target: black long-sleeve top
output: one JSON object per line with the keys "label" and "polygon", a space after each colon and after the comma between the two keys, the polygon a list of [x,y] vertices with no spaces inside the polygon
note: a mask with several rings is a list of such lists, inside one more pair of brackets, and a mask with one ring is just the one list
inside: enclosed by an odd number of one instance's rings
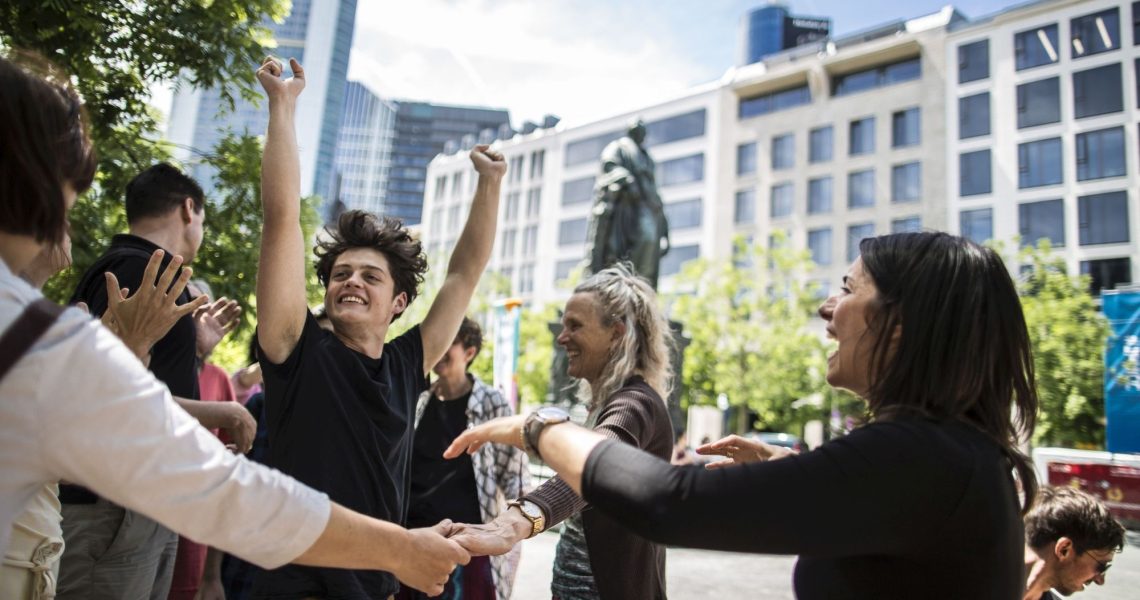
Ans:
{"label": "black long-sleeve top", "polygon": [[713,471],[697,467],[676,467],[624,444],[604,440],[588,457],[583,475],[584,500],[647,539],[667,544],[720,550],[799,555],[793,582],[798,598],[889,598],[1020,599],[1024,589],[1023,530],[1010,464],[996,443],[969,425],[912,418],[870,424],[803,455]]}

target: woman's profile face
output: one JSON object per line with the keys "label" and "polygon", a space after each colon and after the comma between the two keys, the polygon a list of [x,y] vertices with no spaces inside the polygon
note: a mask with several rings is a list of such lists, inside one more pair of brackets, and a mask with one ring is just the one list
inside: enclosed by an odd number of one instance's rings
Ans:
{"label": "woman's profile face", "polygon": [[865,271],[861,259],[855,259],[844,278],[840,291],[827,299],[817,312],[826,323],[827,336],[839,343],[837,348],[828,358],[827,381],[831,386],[848,390],[863,397],[869,388],[871,359],[874,337],[868,330],[868,320],[873,312],[878,293],[873,281]]}

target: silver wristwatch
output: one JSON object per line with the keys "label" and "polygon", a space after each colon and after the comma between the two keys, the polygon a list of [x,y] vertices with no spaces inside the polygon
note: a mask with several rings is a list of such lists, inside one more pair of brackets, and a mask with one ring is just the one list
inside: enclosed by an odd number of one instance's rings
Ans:
{"label": "silver wristwatch", "polygon": [[570,417],[567,411],[556,407],[543,407],[527,416],[523,429],[523,439],[526,451],[541,460],[541,456],[538,450],[539,435],[546,426],[556,424],[568,422]]}

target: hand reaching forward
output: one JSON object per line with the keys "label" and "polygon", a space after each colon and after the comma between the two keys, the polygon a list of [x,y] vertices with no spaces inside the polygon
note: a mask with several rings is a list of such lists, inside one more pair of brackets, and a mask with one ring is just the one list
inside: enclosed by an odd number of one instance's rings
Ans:
{"label": "hand reaching forward", "polygon": [[719,455],[729,459],[706,464],[707,469],[721,468],[741,464],[774,460],[798,454],[794,450],[735,435],[730,435],[719,440],[699,447],[694,450],[700,455]]}
{"label": "hand reaching forward", "polygon": [[392,572],[402,582],[431,596],[436,596],[442,593],[450,575],[457,564],[467,564],[470,560],[470,555],[457,543],[444,537],[451,533],[452,525],[451,521],[446,519],[433,527],[408,530],[408,546],[402,550],[398,566]]}
{"label": "hand reaching forward", "polygon": [[208,299],[200,297],[181,305],[175,304],[193,275],[189,267],[180,270],[182,263],[181,256],[174,256],[159,277],[158,272],[165,252],[157,249],[152,255],[146,267],[138,290],[128,297],[128,289],[120,287],[116,276],[108,271],[105,275],[108,306],[101,319],[102,323],[115,334],[144,362],[153,344],[162,338],[179,319],[201,307]]}
{"label": "hand reaching forward", "polygon": [[444,458],[450,459],[457,457],[464,451],[471,455],[488,442],[514,446],[523,450],[522,428],[526,420],[526,415],[517,415],[498,418],[466,430],[455,439],[444,452]]}
{"label": "hand reaching forward", "polygon": [[194,312],[197,352],[199,357],[204,359],[209,356],[219,342],[238,325],[241,312],[240,306],[236,300],[230,300],[223,297],[212,303],[203,306]]}
{"label": "hand reaching forward", "polygon": [[480,176],[488,176],[501,179],[505,174],[507,170],[507,164],[503,155],[499,152],[491,150],[489,145],[483,144],[479,144],[474,147],[470,153],[470,157],[474,167]]}
{"label": "hand reaching forward", "polygon": [[284,71],[283,64],[275,57],[267,56],[257,71],[256,76],[272,102],[278,99],[295,99],[304,88],[306,83],[304,70],[299,62],[293,58],[288,59],[294,76],[287,79],[280,78]]}

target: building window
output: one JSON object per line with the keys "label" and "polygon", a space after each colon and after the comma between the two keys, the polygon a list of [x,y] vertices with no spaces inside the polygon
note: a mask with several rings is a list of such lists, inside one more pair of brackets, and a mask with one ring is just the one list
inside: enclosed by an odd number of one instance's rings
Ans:
{"label": "building window", "polygon": [[541,195],[542,189],[538,187],[528,190],[527,194],[526,217],[529,219],[536,218],[540,215],[541,209]]}
{"label": "building window", "polygon": [[833,96],[843,96],[880,87],[917,79],[921,78],[921,62],[919,57],[909,59],[847,74],[835,76],[832,81]]}
{"label": "building window", "polygon": [[1060,121],[1059,78],[1054,77],[1037,81],[1022,84],[1017,87],[1017,112],[1018,128],[1023,128],[1056,122]]}
{"label": "building window", "polygon": [[504,231],[501,238],[500,255],[500,259],[505,261],[511,259],[515,256],[516,246],[517,230],[513,229],[509,229]]}
{"label": "building window", "polygon": [[816,265],[825,266],[832,264],[832,229],[828,227],[826,228],[815,229],[807,231],[807,242],[809,250],[811,254],[811,259]]}
{"label": "building window", "polygon": [[1078,197],[1078,220],[1079,242],[1081,246],[1129,242],[1127,192],[1119,191]]}
{"label": "building window", "polygon": [[695,245],[673,247],[660,261],[660,275],[663,277],[678,274],[685,263],[699,258],[699,246]]}
{"label": "building window", "polygon": [[772,186],[771,191],[771,200],[770,213],[772,218],[786,217],[792,214],[794,209],[794,189],[793,184],[789,182]]}
{"label": "building window", "polygon": [[735,195],[734,223],[739,224],[751,224],[755,222],[755,191],[751,189],[737,191]]}
{"label": "building window", "polygon": [[856,208],[869,207],[874,205],[875,188],[874,175],[873,169],[848,173],[848,208]]}
{"label": "building window", "polygon": [[1132,283],[1130,258],[1115,258],[1098,260],[1084,261],[1080,263],[1081,274],[1090,276],[1090,293],[1095,296],[1099,296],[1102,290],[1109,289],[1114,289],[1118,286]]}
{"label": "building window", "polygon": [[586,218],[578,218],[561,221],[559,231],[559,244],[563,246],[583,244],[587,238],[587,229],[588,223]]}
{"label": "building window", "polygon": [[453,197],[458,197],[461,195],[462,191],[463,172],[457,172],[452,175],[452,184],[451,188]]}
{"label": "building window", "polygon": [[921,231],[921,217],[917,216],[911,216],[892,220],[891,229],[891,233],[915,233]]}
{"label": "building window", "polygon": [[522,247],[523,256],[528,258],[536,255],[537,247],[537,241],[538,225],[530,225],[523,230]]}
{"label": "building window", "polygon": [[859,245],[862,240],[874,236],[874,227],[873,223],[854,224],[848,227],[848,234],[847,257],[848,262],[852,262],[861,255]]}
{"label": "building window", "polygon": [[892,118],[892,147],[897,148],[918,145],[921,141],[921,128],[920,109],[916,107],[893,113]]}
{"label": "building window", "polygon": [[1019,204],[1019,231],[1022,246],[1035,246],[1040,239],[1047,239],[1055,247],[1065,246],[1064,219],[1064,205],[1061,199],[1041,201]]}
{"label": "building window", "polygon": [[564,206],[590,202],[593,200],[593,193],[595,182],[595,178],[591,176],[581,178],[564,182],[562,188],[562,195],[561,204]]}
{"label": "building window", "polygon": [[1126,175],[1124,130],[1122,126],[1079,134],[1076,137],[1077,180],[1081,181],[1122,176]]}
{"label": "building window", "polygon": [[1140,45],[1140,2],[1132,2],[1133,34],[1133,45]]}
{"label": "building window", "polygon": [[992,215],[992,209],[987,208],[981,209],[962,211],[960,214],[960,227],[961,235],[977,243],[983,243],[993,238]]}
{"label": "building window", "polygon": [[523,176],[523,171],[525,159],[524,154],[509,158],[508,178],[509,182],[518,182],[522,180]]}
{"label": "building window", "polygon": [[533,293],[534,287],[534,274],[535,266],[532,264],[522,266],[519,270],[519,281],[518,288],[520,294],[528,294]]}
{"label": "building window", "polygon": [[814,163],[828,162],[832,160],[833,152],[833,126],[826,126],[810,130],[809,138],[809,162]]}
{"label": "building window", "polygon": [[512,291],[515,290],[514,283],[514,271],[513,267],[505,267],[500,269],[500,273],[507,283],[509,287]]}
{"label": "building window", "polygon": [[892,166],[892,183],[891,196],[892,202],[910,202],[919,200],[921,192],[921,164],[915,162]]}
{"label": "building window", "polygon": [[433,197],[437,202],[442,200],[444,196],[447,178],[446,174],[436,177]]}
{"label": "building window", "polygon": [[667,221],[671,230],[681,230],[691,228],[700,227],[702,220],[702,202],[701,198],[693,198],[693,199],[678,201],[665,204],[664,210]]}
{"label": "building window", "polygon": [[757,170],[758,158],[756,141],[738,145],[737,150],[737,175],[740,176],[751,174]]}
{"label": "building window", "polygon": [[564,164],[566,167],[597,161],[606,145],[615,140],[620,138],[625,134],[625,130],[619,130],[584,139],[576,140],[566,144],[564,152]]}
{"label": "building window", "polygon": [[772,138],[772,170],[778,170],[792,168],[794,165],[794,134],[786,134],[778,136]]}
{"label": "building window", "polygon": [[506,197],[506,201],[504,207],[504,218],[507,222],[511,222],[517,219],[519,211],[520,197],[520,192],[509,192]]}
{"label": "building window", "polygon": [[1114,7],[1104,11],[1072,19],[1070,26],[1072,49],[1072,55],[1074,59],[1117,49],[1120,45],[1119,31],[1120,27],[1118,9]]}
{"label": "building window", "polygon": [[958,83],[964,83],[984,79],[989,76],[989,49],[988,40],[982,40],[973,43],[960,45],[958,49]]}
{"label": "building window", "polygon": [[851,121],[849,130],[850,134],[849,139],[849,155],[860,155],[874,152],[875,148],[875,117],[867,117],[865,118]]}
{"label": "building window", "polygon": [[824,214],[832,212],[832,178],[829,176],[808,180],[808,192],[807,211],[809,215],[814,214]]}
{"label": "building window", "polygon": [[1076,118],[1081,118],[1123,111],[1121,65],[1117,63],[1088,70],[1073,73],[1074,113]]}
{"label": "building window", "polygon": [[991,158],[989,148],[960,154],[959,175],[960,181],[959,196],[965,196],[991,193]]}
{"label": "building window", "polygon": [[1019,173],[1019,188],[1023,189],[1051,185],[1060,184],[1063,179],[1062,147],[1060,137],[1019,144],[1018,149]]}
{"label": "building window", "polygon": [[565,280],[569,277],[571,272],[580,265],[582,261],[579,259],[558,260],[555,266],[554,282],[557,283]]}
{"label": "building window", "polygon": [[704,154],[695,154],[662,162],[658,166],[657,180],[661,187],[702,181],[704,172]]}
{"label": "building window", "polygon": [[742,99],[739,105],[739,118],[743,119],[788,109],[811,103],[811,95],[807,85],[803,85],[792,88],[763,94]]}
{"label": "building window", "polygon": [[1044,65],[1056,63],[1059,59],[1059,40],[1057,23],[1047,25],[1015,34],[1014,39],[1015,67],[1018,71]]}
{"label": "building window", "polygon": [[959,99],[959,139],[964,139],[986,135],[990,134],[990,95],[988,91],[965,97]]}
{"label": "building window", "polygon": [[706,110],[702,108],[691,112],[651,122],[646,125],[646,137],[644,143],[646,148],[665,143],[704,136],[706,126]]}
{"label": "building window", "polygon": [[545,150],[538,150],[531,153],[530,174],[530,179],[537,179],[543,177],[544,167]]}

